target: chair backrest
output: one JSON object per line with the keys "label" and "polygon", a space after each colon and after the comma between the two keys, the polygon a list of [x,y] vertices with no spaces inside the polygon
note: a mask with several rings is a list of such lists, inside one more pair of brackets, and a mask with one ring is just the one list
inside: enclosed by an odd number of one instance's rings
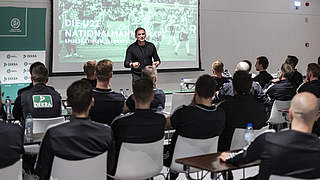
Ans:
{"label": "chair backrest", "polygon": [[90,179],[95,180],[106,180],[107,178],[106,174],[107,168],[107,152],[104,153],[99,155],[95,157],[82,160],[66,160],[58,157],[54,157],[51,174],[50,180],[72,180],[70,179],[79,180],[86,180]]}
{"label": "chair backrest", "polygon": [[274,124],[279,124],[287,122],[281,112],[278,111],[281,110],[285,110],[290,108],[290,102],[292,101],[283,101],[275,100],[273,104],[269,120],[268,121],[269,123]]}
{"label": "chair backrest", "polygon": [[172,94],[172,98],[171,109],[170,114],[174,114],[173,113],[178,107],[183,105],[187,105],[191,103],[194,95],[194,93],[174,93]]}
{"label": "chair backrest", "polygon": [[[188,157],[195,156],[217,152],[218,136],[212,138],[204,139],[194,139],[183,137],[179,135],[176,142],[175,146],[172,160],[170,168],[170,170],[173,170],[177,172],[185,172],[183,169],[183,165],[176,163],[175,160],[178,159]],[[190,168],[190,172],[196,172],[201,170],[194,168]]]}
{"label": "chair backrest", "polygon": [[17,162],[10,166],[0,169],[0,179],[7,180],[22,180],[22,159],[18,160]]}
{"label": "chair backrest", "polygon": [[115,176],[114,174],[115,179],[137,180],[138,179],[147,179],[156,175],[160,173],[163,167],[163,147],[164,139],[155,142],[149,143],[122,143],[119,154],[116,171]]}
{"label": "chair backrest", "polygon": [[46,132],[47,128],[51,125],[61,123],[65,121],[65,119],[62,115],[61,117],[51,118],[33,118],[33,133],[42,133]]}
{"label": "chair backrest", "polygon": [[[305,179],[290,177],[286,176],[272,175],[269,177],[269,180],[305,180]],[[320,178],[316,178],[318,179],[312,179],[315,180],[320,180]]]}
{"label": "chair backrest", "polygon": [[[234,150],[241,149],[246,146],[246,141],[244,140],[244,136],[246,129],[238,128],[236,128],[233,135],[231,143],[230,150]],[[275,130],[271,129],[270,130],[268,126],[265,126],[258,130],[254,130],[254,136],[257,137],[262,134],[266,132],[275,132]]]}

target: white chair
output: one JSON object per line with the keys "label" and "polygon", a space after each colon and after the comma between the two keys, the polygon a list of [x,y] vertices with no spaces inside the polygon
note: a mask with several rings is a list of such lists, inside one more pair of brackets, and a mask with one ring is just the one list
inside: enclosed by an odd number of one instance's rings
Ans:
{"label": "white chair", "polygon": [[[231,143],[230,150],[234,150],[241,149],[246,146],[247,143],[246,142],[244,139],[244,136],[246,129],[238,128],[236,128],[233,135]],[[254,130],[254,136],[257,137],[263,133],[268,132],[275,132],[275,130],[271,129],[270,130],[268,126],[265,126],[258,130]]]}
{"label": "white chair", "polygon": [[0,179],[7,180],[22,180],[22,159],[18,160],[17,162],[10,166],[0,169]]}
{"label": "white chair", "polygon": [[275,100],[273,104],[270,116],[268,121],[267,122],[272,125],[274,125],[278,128],[275,129],[278,131],[282,128],[281,127],[277,127],[277,125],[282,125],[284,123],[288,123],[288,122],[279,110],[288,110],[290,107],[290,102],[292,101],[283,101]]}
{"label": "white chair", "polygon": [[[269,178],[269,180],[307,180],[305,179],[297,178],[285,176],[273,175],[272,174]],[[312,179],[315,180],[320,180],[320,178],[316,178],[318,179]]]}
{"label": "white chair", "polygon": [[[178,159],[188,157],[195,156],[217,152],[218,136],[212,138],[204,139],[194,139],[183,137],[179,135],[176,142],[175,146],[172,160],[170,168],[170,171],[174,170],[173,171],[181,173],[185,173],[187,172],[183,169],[183,165],[176,163],[175,160]],[[201,170],[194,168],[190,168],[189,171],[191,173],[201,171]]]}
{"label": "white chair", "polygon": [[173,93],[172,96],[171,110],[170,114],[174,114],[173,113],[176,109],[177,108],[183,105],[189,105],[192,101],[194,94],[195,93]]}
{"label": "white chair", "polygon": [[[64,122],[65,120],[65,119],[62,115],[61,117],[51,118],[33,118],[33,132],[34,134],[41,133],[45,133],[48,128],[53,126]],[[40,145],[36,144],[32,144],[34,145],[28,145],[24,146],[25,152],[28,154],[37,154],[39,153]]]}
{"label": "white chair", "polygon": [[97,180],[106,180],[107,178],[106,174],[107,168],[107,152],[104,153],[95,157],[82,160],[66,160],[58,157],[54,157],[51,174],[50,180],[90,180],[88,179]]}
{"label": "white chair", "polygon": [[164,139],[155,142],[149,143],[122,143],[119,154],[115,175],[114,176],[108,175],[116,179],[128,180],[147,179],[159,175],[163,167],[163,147]]}

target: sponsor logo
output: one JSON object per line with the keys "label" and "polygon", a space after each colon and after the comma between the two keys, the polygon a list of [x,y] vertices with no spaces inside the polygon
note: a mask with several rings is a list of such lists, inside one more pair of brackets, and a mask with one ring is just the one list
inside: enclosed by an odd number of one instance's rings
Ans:
{"label": "sponsor logo", "polygon": [[11,29],[8,31],[13,32],[22,32],[20,28],[21,24],[21,23],[20,19],[15,17],[16,18],[12,18],[10,22]]}
{"label": "sponsor logo", "polygon": [[32,64],[33,63],[24,62],[24,66],[27,66]]}
{"label": "sponsor logo", "polygon": [[31,78],[28,76],[24,76],[24,80],[27,80]]}
{"label": "sponsor logo", "polygon": [[52,99],[51,95],[33,95],[33,104],[34,108],[52,108],[53,106]]}
{"label": "sponsor logo", "polygon": [[23,55],[23,58],[37,58],[37,55],[35,54],[30,54],[26,55]]}
{"label": "sponsor logo", "polygon": [[7,59],[14,58],[18,57],[17,56],[8,54],[7,57]]}
{"label": "sponsor logo", "polygon": [[23,73],[25,73],[29,72],[29,69],[23,69]]}
{"label": "sponsor logo", "polygon": [[9,81],[19,80],[18,79],[18,77],[5,77],[3,78],[4,82]]}
{"label": "sponsor logo", "polygon": [[7,73],[17,72],[17,70],[11,69],[7,69]]}
{"label": "sponsor logo", "polygon": [[13,62],[11,63],[6,63],[6,61],[3,65],[3,67],[10,66],[18,66],[18,63]]}

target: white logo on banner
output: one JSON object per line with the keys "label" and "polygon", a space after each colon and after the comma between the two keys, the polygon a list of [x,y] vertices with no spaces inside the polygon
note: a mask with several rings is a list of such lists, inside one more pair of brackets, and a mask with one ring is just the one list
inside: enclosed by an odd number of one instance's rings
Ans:
{"label": "white logo on banner", "polygon": [[17,29],[20,27],[21,23],[21,21],[17,18],[12,18],[10,24],[12,28]]}

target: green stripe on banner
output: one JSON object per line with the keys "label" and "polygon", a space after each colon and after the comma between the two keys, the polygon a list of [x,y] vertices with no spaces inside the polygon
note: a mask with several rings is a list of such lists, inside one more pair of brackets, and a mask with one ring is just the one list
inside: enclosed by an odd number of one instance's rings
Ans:
{"label": "green stripe on banner", "polygon": [[46,13],[46,8],[27,8],[5,7],[0,7],[0,51],[17,51],[40,50],[45,50],[45,27]]}

